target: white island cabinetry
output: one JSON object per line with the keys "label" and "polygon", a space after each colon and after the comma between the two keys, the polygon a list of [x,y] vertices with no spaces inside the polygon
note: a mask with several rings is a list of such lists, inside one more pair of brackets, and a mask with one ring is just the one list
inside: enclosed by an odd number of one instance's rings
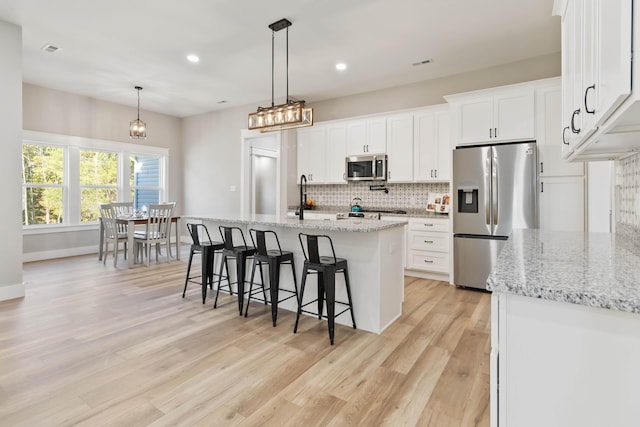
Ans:
{"label": "white island cabinetry", "polygon": [[[353,311],[358,329],[379,334],[401,315],[404,284],[403,275],[404,229],[405,221],[393,222],[377,220],[354,220],[314,219],[308,218],[305,211],[305,219],[264,215],[231,216],[227,215],[185,215],[185,217],[203,221],[210,230],[216,230],[219,225],[237,226],[243,229],[246,239],[250,228],[272,230],[277,233],[281,247],[294,253],[297,277],[300,281],[304,258],[298,237],[299,233],[330,235],[335,248],[336,256],[347,259],[353,304]],[[339,273],[336,277],[336,300],[346,301],[346,295],[343,275]],[[305,301],[314,299],[317,291],[316,278],[311,275],[305,291]],[[281,274],[279,283],[283,289],[294,289],[290,274]],[[291,299],[279,304],[279,309],[297,311],[296,300]],[[351,319],[348,312],[336,317],[336,323],[351,326]]]}
{"label": "white island cabinetry", "polygon": [[491,426],[546,427],[582,426],[587,427],[613,426],[620,427],[637,426],[640,415],[640,314],[640,248],[627,238],[606,233],[550,232],[531,229],[514,230],[499,256],[496,267],[489,277],[487,288],[492,291],[490,364]]}

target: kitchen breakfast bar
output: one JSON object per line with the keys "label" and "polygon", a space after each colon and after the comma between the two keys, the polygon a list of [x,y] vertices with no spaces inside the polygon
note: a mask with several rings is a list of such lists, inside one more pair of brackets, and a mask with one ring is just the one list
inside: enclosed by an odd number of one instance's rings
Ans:
{"label": "kitchen breakfast bar", "polygon": [[[297,279],[301,283],[301,274],[304,257],[299,239],[299,233],[326,235],[331,238],[335,249],[336,256],[348,260],[349,276],[356,324],[359,329],[379,334],[401,315],[404,288],[403,269],[404,227],[406,221],[393,222],[380,220],[347,219],[341,220],[323,220],[290,218],[271,215],[183,215],[187,222],[201,222],[206,225],[213,240],[222,240],[218,230],[218,226],[234,226],[242,229],[248,245],[252,245],[249,235],[249,229],[271,230],[277,233],[282,249],[293,252]],[[336,279],[336,300],[346,301],[346,293],[342,274],[337,274]],[[280,288],[294,290],[292,276],[284,269],[280,276]],[[316,298],[315,278],[311,277],[308,282],[304,298],[305,302]],[[294,298],[280,304],[278,308],[296,311],[298,306]],[[351,319],[348,312],[336,317],[336,323],[351,326]],[[250,267],[247,266],[246,281],[250,279]],[[216,259],[215,272],[219,267],[219,259]],[[232,277],[236,274],[230,263]]]}

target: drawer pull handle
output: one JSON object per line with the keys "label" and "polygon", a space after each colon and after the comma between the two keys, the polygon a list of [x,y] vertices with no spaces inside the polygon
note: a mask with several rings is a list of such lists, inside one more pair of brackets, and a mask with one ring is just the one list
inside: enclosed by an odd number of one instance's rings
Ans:
{"label": "drawer pull handle", "polygon": [[431,260],[424,260],[425,263],[432,263],[435,261]]}
{"label": "drawer pull handle", "polygon": [[428,227],[431,227],[435,225],[432,223],[425,223],[424,225]]}
{"label": "drawer pull handle", "polygon": [[426,243],[432,244],[434,242],[432,241],[424,240],[425,244]]}

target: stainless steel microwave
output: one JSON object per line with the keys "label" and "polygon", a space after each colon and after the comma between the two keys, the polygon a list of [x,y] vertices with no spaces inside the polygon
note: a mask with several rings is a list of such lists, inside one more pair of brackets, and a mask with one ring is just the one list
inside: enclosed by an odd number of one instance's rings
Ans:
{"label": "stainless steel microwave", "polygon": [[377,154],[379,155],[355,156],[346,157],[345,163],[346,177],[348,181],[371,181],[386,180],[387,176],[387,154]]}

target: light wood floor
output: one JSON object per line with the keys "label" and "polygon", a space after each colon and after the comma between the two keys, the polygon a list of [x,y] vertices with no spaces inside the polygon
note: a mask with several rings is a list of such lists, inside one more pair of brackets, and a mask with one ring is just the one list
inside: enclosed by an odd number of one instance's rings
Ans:
{"label": "light wood floor", "polygon": [[256,302],[247,319],[238,316],[234,297],[225,295],[219,308],[201,304],[199,287],[193,286],[184,300],[181,296],[186,263],[182,260],[129,270],[98,262],[96,255],[25,264],[26,299],[0,303],[0,426],[112,425],[117,426],[156,425],[224,426],[231,425],[320,426],[489,426],[489,331],[490,299],[488,294],[458,289],[441,282],[406,277],[403,316],[379,336],[337,325],[335,346],[329,346],[326,322],[305,316],[296,335],[291,332],[296,314],[281,309],[277,328],[272,328],[268,309]]}

